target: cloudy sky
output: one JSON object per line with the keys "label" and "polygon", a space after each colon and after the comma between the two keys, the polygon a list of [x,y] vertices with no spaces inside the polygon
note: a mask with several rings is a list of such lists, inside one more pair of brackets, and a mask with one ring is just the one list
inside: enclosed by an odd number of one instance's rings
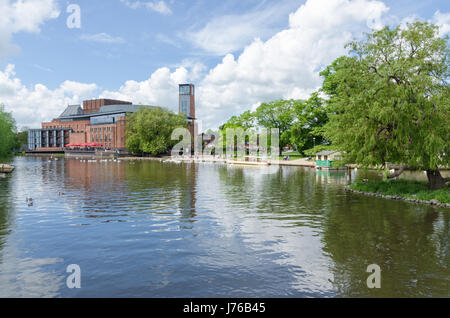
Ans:
{"label": "cloudy sky", "polygon": [[[39,128],[42,121],[49,121],[59,115],[68,104],[78,104],[84,100],[102,97],[128,100],[133,102],[164,106],[177,111],[177,84],[191,82],[197,86],[197,115],[203,123],[203,128],[215,128],[231,116],[256,107],[262,102],[283,98],[305,98],[321,85],[320,71],[336,58],[346,53],[343,45],[373,28],[421,19],[438,24],[442,35],[450,33],[450,2],[446,0],[224,0],[220,1],[206,0],[107,0],[0,0],[0,101],[15,117],[19,127]],[[73,20],[72,3],[80,7],[80,26]]]}

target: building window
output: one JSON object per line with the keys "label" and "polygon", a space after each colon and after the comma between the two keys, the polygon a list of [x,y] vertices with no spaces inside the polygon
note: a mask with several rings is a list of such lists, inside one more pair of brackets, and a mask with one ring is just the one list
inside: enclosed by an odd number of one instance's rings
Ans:
{"label": "building window", "polygon": [[190,86],[188,85],[183,85],[185,86],[180,86],[180,94],[183,95],[189,95],[190,93]]}

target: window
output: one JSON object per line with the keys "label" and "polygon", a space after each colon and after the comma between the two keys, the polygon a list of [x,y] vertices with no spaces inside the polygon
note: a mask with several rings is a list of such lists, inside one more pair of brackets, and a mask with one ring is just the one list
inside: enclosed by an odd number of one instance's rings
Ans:
{"label": "window", "polygon": [[190,86],[188,85],[183,85],[185,86],[180,86],[180,94],[183,95],[189,95],[190,93]]}

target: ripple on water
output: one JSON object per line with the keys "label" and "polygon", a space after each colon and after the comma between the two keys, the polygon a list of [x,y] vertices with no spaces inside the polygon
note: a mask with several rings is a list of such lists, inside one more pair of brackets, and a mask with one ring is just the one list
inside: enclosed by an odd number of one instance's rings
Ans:
{"label": "ripple on water", "polygon": [[[440,209],[353,195],[342,190],[346,180],[345,172],[327,173],[293,167],[278,167],[272,170],[212,164],[167,164],[156,162],[83,162],[63,159],[49,162],[44,158],[15,158],[16,171],[0,184],[0,296],[97,297],[273,297],[393,296],[429,295],[448,296],[448,213]],[[383,267],[384,287],[378,292],[369,291],[363,283],[367,275],[365,265],[375,263]],[[84,287],[78,291],[69,291],[64,285],[68,264],[80,264],[83,273]],[[30,197],[34,199],[32,205],[25,199]]]}

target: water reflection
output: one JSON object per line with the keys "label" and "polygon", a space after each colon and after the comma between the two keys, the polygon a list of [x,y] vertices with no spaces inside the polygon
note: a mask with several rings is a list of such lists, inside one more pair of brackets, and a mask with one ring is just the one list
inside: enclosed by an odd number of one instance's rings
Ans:
{"label": "water reflection", "polygon": [[[10,233],[13,221],[12,218],[12,209],[11,202],[9,199],[10,188],[11,188],[10,178],[5,178],[7,179],[0,180],[0,251],[3,250],[4,246],[6,242],[6,239]],[[0,253],[0,264],[2,261],[2,253]]]}
{"label": "water reflection", "polygon": [[[347,193],[343,187],[351,180],[362,178],[375,172],[352,171],[317,171],[308,168],[288,167],[248,167],[206,163],[186,164],[132,161],[120,162],[109,161],[95,162],[42,158],[17,158],[15,164],[17,168],[11,178],[0,181],[0,272],[1,296],[94,297],[205,297],[406,296],[448,296],[448,229],[450,221],[446,209]],[[82,290],[68,290],[64,285],[66,267],[70,264],[80,264],[84,281]],[[370,291],[366,285],[366,266],[373,263],[380,265],[382,270],[382,289]],[[34,199],[34,206],[27,206],[25,199],[28,195]]]}
{"label": "water reflection", "polygon": [[[330,255],[334,263],[331,269],[334,275],[333,284],[340,296],[361,296],[410,297],[429,296],[448,297],[449,287],[448,256],[448,213],[438,212],[430,207],[404,209],[395,209],[379,210],[369,209],[369,204],[360,204],[353,208],[349,207],[346,213],[330,212],[324,224],[323,240],[325,244],[324,250]],[[364,287],[367,276],[365,269],[372,263],[380,265],[382,272],[382,289],[369,290]]]}

